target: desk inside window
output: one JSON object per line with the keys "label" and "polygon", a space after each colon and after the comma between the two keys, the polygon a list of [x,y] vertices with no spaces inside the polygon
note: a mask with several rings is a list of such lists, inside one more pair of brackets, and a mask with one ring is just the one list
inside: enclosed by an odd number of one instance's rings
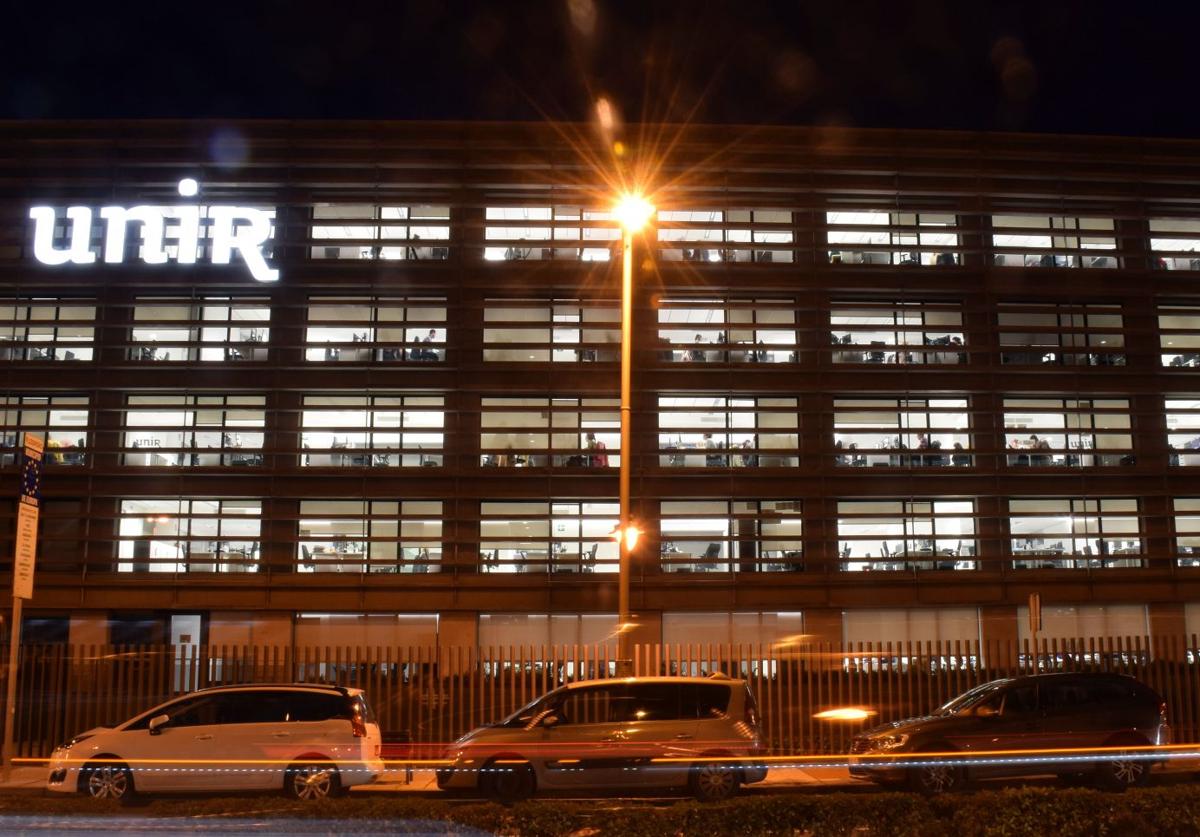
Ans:
{"label": "desk inside window", "polygon": [[314,550],[305,563],[313,572],[356,573],[363,573],[366,554],[362,551]]}

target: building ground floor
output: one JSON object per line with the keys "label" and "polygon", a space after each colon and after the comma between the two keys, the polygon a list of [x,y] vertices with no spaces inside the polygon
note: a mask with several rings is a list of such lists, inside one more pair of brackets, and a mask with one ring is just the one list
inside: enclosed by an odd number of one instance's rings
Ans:
{"label": "building ground floor", "polygon": [[[284,648],[479,647],[484,648],[617,645],[618,625],[616,613],[469,611],[420,612],[322,612],[318,595],[311,610],[197,610],[182,611],[92,610],[60,611],[26,609],[22,640],[29,644],[250,646]],[[777,648],[807,644],[1020,642],[1031,638],[1029,611],[1024,605],[961,605],[935,607],[767,610],[644,611],[637,614],[632,633],[635,643],[646,645],[759,645]],[[1200,603],[1149,603],[1117,604],[1044,604],[1039,638],[1053,639],[1190,636],[1200,632]]]}

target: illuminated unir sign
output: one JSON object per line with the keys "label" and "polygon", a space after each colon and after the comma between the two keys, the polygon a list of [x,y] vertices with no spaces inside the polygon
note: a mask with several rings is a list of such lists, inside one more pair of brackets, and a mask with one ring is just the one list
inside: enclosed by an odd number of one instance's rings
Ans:
{"label": "illuminated unir sign", "polygon": [[[98,209],[104,228],[102,252],[104,263],[119,264],[125,261],[127,228],[132,222],[141,226],[140,260],[148,264],[165,264],[172,260],[181,264],[195,264],[203,225],[207,221],[205,238],[211,241],[210,261],[214,264],[230,264],[235,251],[239,253],[255,279],[262,282],[277,281],[280,272],[267,264],[263,248],[274,232],[271,211],[251,207],[206,205],[203,219],[200,204],[182,204],[165,206],[140,205],[131,207],[107,206]],[[34,222],[34,258],[43,264],[54,267],[69,264],[86,265],[96,263],[97,253],[91,248],[93,209],[76,205],[65,209],[65,215],[69,225],[66,249],[59,249],[53,242],[58,213],[53,206],[36,206],[29,209],[29,216]],[[198,191],[197,181],[187,178],[179,182],[179,193],[185,197],[193,197]]]}

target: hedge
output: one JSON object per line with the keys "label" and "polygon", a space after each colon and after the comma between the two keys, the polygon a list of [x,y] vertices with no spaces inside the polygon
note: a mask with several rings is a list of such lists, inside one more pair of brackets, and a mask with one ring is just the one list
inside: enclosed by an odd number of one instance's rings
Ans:
{"label": "hedge", "polygon": [[460,802],[381,793],[361,794],[317,804],[222,798],[152,800],[138,807],[121,807],[78,798],[23,796],[0,797],[0,814],[99,814],[163,817],[227,814],[253,810],[253,817],[298,817],[315,820],[342,819],[381,822],[394,831],[431,831],[432,823],[451,823],[485,833],[523,837],[660,837],[664,835],[798,837],[825,835],[909,835],[916,837],[1009,837],[1047,834],[1056,837],[1200,837],[1200,788],[1193,785],[1174,785],[1109,794],[1087,789],[1020,788],[927,798],[905,793],[752,794],[715,804],[680,802],[665,806],[604,800],[585,803],[543,799],[507,807],[483,802]]}

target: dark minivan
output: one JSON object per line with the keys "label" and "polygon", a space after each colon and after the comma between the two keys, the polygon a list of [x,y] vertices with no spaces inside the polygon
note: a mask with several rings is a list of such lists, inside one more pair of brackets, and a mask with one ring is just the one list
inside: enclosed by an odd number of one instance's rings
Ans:
{"label": "dark minivan", "polygon": [[[1130,676],[1100,673],[1057,673],[996,680],[973,688],[927,716],[888,723],[856,735],[851,749],[851,775],[884,784],[908,782],[915,790],[932,793],[956,790],[973,778],[1054,774],[1064,777],[1088,776],[1101,787],[1117,790],[1146,783],[1154,758],[1133,749],[1170,743],[1166,703],[1154,690]],[[963,764],[956,759],[914,759],[905,764],[890,756],[922,753],[991,754]],[[1127,746],[1132,751],[1102,758],[1084,753],[1010,753],[997,751],[1060,751]]]}

